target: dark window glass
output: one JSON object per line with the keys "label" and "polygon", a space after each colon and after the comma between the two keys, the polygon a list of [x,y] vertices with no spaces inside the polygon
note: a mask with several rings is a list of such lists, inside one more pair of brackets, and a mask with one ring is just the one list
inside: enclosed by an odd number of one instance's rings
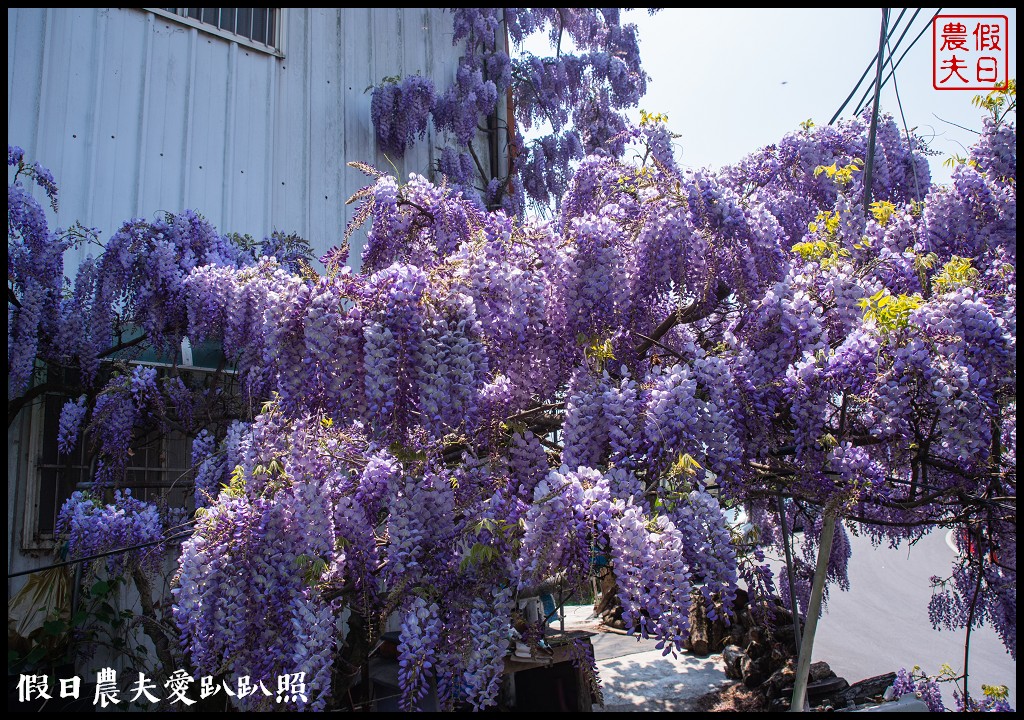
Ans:
{"label": "dark window glass", "polygon": [[269,11],[267,9],[257,8],[254,14],[252,34],[252,39],[266,44],[266,32],[267,26],[266,17]]}
{"label": "dark window glass", "polygon": [[223,29],[231,32],[235,32],[236,21],[235,23],[236,8],[220,8],[220,22],[219,26]]}
{"label": "dark window glass", "polygon": [[252,17],[254,10],[253,8],[239,8],[236,32],[240,35],[251,37],[252,29]]}
{"label": "dark window glass", "polygon": [[273,8],[164,8],[165,11],[191,18],[271,47],[275,46],[275,36],[278,23],[276,15],[279,9]]}

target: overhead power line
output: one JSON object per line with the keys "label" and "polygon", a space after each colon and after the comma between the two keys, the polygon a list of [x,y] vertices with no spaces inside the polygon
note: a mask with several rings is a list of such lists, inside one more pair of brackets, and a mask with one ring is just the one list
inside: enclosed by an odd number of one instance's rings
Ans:
{"label": "overhead power line", "polygon": [[[933,15],[932,19],[925,25],[907,48],[893,66],[891,71],[886,75],[881,84],[884,87],[904,58],[930,27],[934,21],[934,19],[943,10],[940,7]],[[869,93],[865,93],[857,107],[854,113],[856,115],[862,110],[868,100]]]}
{"label": "overhead power line", "polygon": [[180,539],[183,539],[192,535],[192,531],[180,533],[156,540],[142,543],[124,548],[120,548],[79,558],[56,563],[49,565],[18,572],[7,575],[8,579],[60,567],[82,563],[113,555],[125,553],[138,549],[146,548]]}
{"label": "overhead power line", "polygon": [[[895,67],[893,67],[893,75],[892,75],[894,90],[900,115],[907,140],[908,146],[911,152],[911,157],[913,158],[914,149],[912,137],[907,125],[895,75]],[[913,159],[911,161],[911,168],[913,173],[916,196],[916,200],[922,200],[921,188],[918,179],[917,166]],[[889,61],[892,65],[892,51],[890,48],[889,53]]]}
{"label": "overhead power line", "polygon": [[[828,123],[831,126],[841,114],[858,90],[873,67],[875,67],[878,56],[877,50],[875,54],[871,59],[865,68],[861,76],[847,97]],[[894,33],[904,15],[907,9],[903,9],[893,25],[890,34]],[[913,17],[910,22],[912,25]],[[903,34],[900,38],[902,41]],[[898,47],[899,41],[896,42]]]}

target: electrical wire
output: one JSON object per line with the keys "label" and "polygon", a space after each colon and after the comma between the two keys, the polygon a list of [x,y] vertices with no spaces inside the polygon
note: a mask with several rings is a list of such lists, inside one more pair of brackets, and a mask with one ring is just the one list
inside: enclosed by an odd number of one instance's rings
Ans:
{"label": "electrical wire", "polygon": [[[842,112],[858,90],[863,82],[870,72],[872,67],[876,65],[878,54],[877,50],[867,65],[861,76],[847,97],[828,123],[830,125],[834,124]],[[890,33],[890,37],[902,19],[906,11],[905,7],[896,20]],[[914,18],[911,18],[910,23],[912,23]],[[898,48],[899,41],[896,43]],[[886,42],[888,45],[888,36]],[[900,38],[902,41],[903,34]]]}
{"label": "electrical wire", "polygon": [[[933,15],[932,19],[926,24],[893,66],[893,70],[882,80],[882,87],[884,87],[888,80],[899,66],[909,52],[933,23],[935,18],[940,14],[943,8],[939,8]],[[863,109],[865,103],[867,102],[869,93],[865,93],[853,115],[856,115]]]}
{"label": "electrical wire", "polygon": [[[914,147],[912,138],[907,125],[895,75],[895,67],[893,67],[892,76],[895,94],[900,115],[911,154],[912,169],[914,180],[916,198],[918,201],[923,200],[920,186],[917,175],[917,167],[913,160]],[[889,48],[889,61],[892,66],[893,51]]]}
{"label": "electrical wire", "polygon": [[93,555],[35,568],[6,575],[8,579],[56,568],[90,561],[113,555],[129,552],[134,550],[153,546],[179,539],[190,537],[193,533],[190,531],[124,548],[107,551]]}

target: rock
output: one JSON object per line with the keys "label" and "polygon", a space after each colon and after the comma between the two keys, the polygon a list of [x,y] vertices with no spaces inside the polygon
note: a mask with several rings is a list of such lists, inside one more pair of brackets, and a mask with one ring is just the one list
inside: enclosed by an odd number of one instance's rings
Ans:
{"label": "rock", "polygon": [[820,681],[835,676],[827,662],[820,661],[811,663],[808,674],[809,680],[811,682]]}
{"label": "rock", "polygon": [[[807,697],[811,702],[819,701],[823,704],[828,704],[837,705],[834,701],[836,694],[848,688],[849,684],[844,678],[838,677],[831,677],[809,683],[807,687]],[[839,705],[844,706],[845,703]]]}
{"label": "rock", "polygon": [[725,673],[728,678],[738,680],[742,679],[741,665],[744,660],[748,659],[746,655],[740,647],[733,645],[727,645],[723,650],[722,654],[725,667]]}
{"label": "rock", "polygon": [[773,609],[774,615],[774,622],[776,626],[789,625],[793,624],[793,614],[783,606],[779,605]]}
{"label": "rock", "polygon": [[744,685],[749,688],[753,688],[762,685],[768,677],[770,669],[767,658],[753,659],[747,657],[741,664],[740,668],[743,678]]}
{"label": "rock", "polygon": [[750,658],[760,658],[768,653],[768,648],[762,643],[755,641],[751,641],[746,647],[744,651]]}
{"label": "rock", "polygon": [[716,603],[715,607],[718,618],[711,622],[709,636],[709,648],[711,652],[718,652],[724,647],[727,630],[723,616],[724,609],[721,603]]}
{"label": "rock", "polygon": [[748,644],[749,640],[746,631],[738,624],[734,624],[730,629],[729,633],[723,638],[723,647],[730,645],[734,645],[744,647]]}
{"label": "rock", "polygon": [[690,651],[699,656],[705,656],[710,653],[709,622],[702,596],[696,589],[691,597],[691,605],[689,614],[690,630],[687,646]]}
{"label": "rock", "polygon": [[771,685],[777,690],[781,690],[787,687],[792,687],[795,683],[795,661],[789,660],[785,665],[774,672],[766,682],[766,685]]}
{"label": "rock", "polygon": [[851,701],[855,704],[862,704],[883,696],[885,691],[895,680],[896,674],[893,672],[873,677],[858,682],[835,694],[831,700],[834,707],[846,707]]}
{"label": "rock", "polygon": [[[710,618],[705,599],[699,590],[694,590],[691,599],[691,606],[689,616],[690,632],[684,643],[685,647],[696,655],[703,656],[719,651],[727,644],[742,645],[741,638],[734,637],[738,625],[743,633],[741,621],[732,618],[730,625],[726,626],[726,614],[725,607],[721,600],[714,600],[713,607],[715,619]],[[732,612],[736,612],[736,604]]]}
{"label": "rock", "polygon": [[617,617],[613,615],[602,616],[602,625],[619,630],[625,630],[626,628],[625,623],[621,616],[621,615]]}
{"label": "rock", "polygon": [[691,638],[689,645],[689,649],[695,656],[703,657],[710,654],[710,646],[704,635],[699,635],[695,638]]}
{"label": "rock", "polygon": [[792,624],[777,626],[772,633],[774,638],[791,654],[796,654],[798,650]]}

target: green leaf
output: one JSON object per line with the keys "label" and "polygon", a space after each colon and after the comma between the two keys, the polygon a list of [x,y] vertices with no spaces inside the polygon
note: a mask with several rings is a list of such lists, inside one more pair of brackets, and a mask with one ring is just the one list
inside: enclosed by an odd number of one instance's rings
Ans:
{"label": "green leaf", "polygon": [[97,598],[106,595],[110,589],[110,584],[106,581],[101,580],[92,585],[91,592],[92,597]]}
{"label": "green leaf", "polygon": [[43,633],[52,636],[60,636],[66,633],[68,629],[67,624],[62,620],[50,620],[43,623]]}
{"label": "green leaf", "polygon": [[1005,700],[1008,696],[1008,687],[1005,685],[996,686],[983,684],[982,687],[983,694],[988,697],[998,700]]}

